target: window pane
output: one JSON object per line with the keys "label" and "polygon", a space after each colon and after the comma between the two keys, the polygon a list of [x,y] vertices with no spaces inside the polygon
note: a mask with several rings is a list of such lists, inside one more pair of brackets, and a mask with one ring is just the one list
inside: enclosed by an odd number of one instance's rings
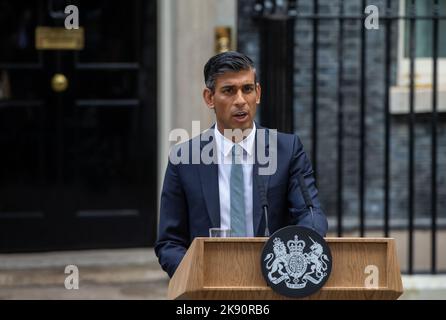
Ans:
{"label": "window pane", "polygon": [[[416,43],[415,56],[420,58],[425,57],[432,57],[432,47],[433,21],[429,19],[418,19],[415,23]],[[419,0],[415,2],[415,16],[420,16],[433,15],[433,0]],[[446,29],[446,20],[439,20],[438,49],[438,57],[446,57],[446,39],[444,32]],[[405,46],[404,55],[407,59],[409,56],[409,43],[410,21],[406,19],[405,26]],[[439,0],[440,10],[439,15],[446,15],[446,0]],[[405,8],[406,16],[410,14],[411,0],[405,0]]]}

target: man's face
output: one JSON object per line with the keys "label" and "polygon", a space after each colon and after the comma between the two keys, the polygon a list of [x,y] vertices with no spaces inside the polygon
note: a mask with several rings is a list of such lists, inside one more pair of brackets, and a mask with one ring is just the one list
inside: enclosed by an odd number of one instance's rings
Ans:
{"label": "man's face", "polygon": [[216,78],[215,88],[214,92],[207,88],[204,91],[203,96],[208,107],[215,110],[217,121],[217,129],[224,135],[224,129],[239,129],[243,130],[252,128],[257,106],[260,101],[261,90],[260,85],[255,83],[255,75],[253,70],[244,70],[237,72],[227,72],[221,75]]}

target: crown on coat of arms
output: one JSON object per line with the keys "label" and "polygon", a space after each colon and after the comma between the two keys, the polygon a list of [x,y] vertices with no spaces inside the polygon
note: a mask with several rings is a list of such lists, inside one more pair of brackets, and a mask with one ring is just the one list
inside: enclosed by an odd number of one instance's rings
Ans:
{"label": "crown on coat of arms", "polygon": [[287,247],[289,248],[290,252],[291,253],[296,252],[301,253],[303,250],[305,246],[305,242],[303,240],[299,240],[297,235],[295,235],[294,240],[289,240],[287,243]]}

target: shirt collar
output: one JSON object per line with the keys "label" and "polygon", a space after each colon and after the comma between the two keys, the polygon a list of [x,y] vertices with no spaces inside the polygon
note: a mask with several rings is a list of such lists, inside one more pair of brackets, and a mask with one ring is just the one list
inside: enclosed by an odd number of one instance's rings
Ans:
{"label": "shirt collar", "polygon": [[[223,155],[226,157],[229,155],[235,143],[223,136],[218,129],[215,123],[214,133],[216,140],[217,149],[222,151]],[[256,125],[253,121],[253,127],[249,135],[238,144],[247,152],[250,157],[253,152],[256,130]]]}

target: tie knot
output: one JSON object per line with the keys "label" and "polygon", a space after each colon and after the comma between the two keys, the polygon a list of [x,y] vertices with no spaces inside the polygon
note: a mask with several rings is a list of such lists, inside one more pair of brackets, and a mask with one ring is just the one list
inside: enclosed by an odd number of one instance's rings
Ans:
{"label": "tie knot", "polygon": [[240,164],[243,155],[243,151],[244,151],[242,147],[238,144],[234,144],[234,145],[232,148],[232,155],[233,163]]}

